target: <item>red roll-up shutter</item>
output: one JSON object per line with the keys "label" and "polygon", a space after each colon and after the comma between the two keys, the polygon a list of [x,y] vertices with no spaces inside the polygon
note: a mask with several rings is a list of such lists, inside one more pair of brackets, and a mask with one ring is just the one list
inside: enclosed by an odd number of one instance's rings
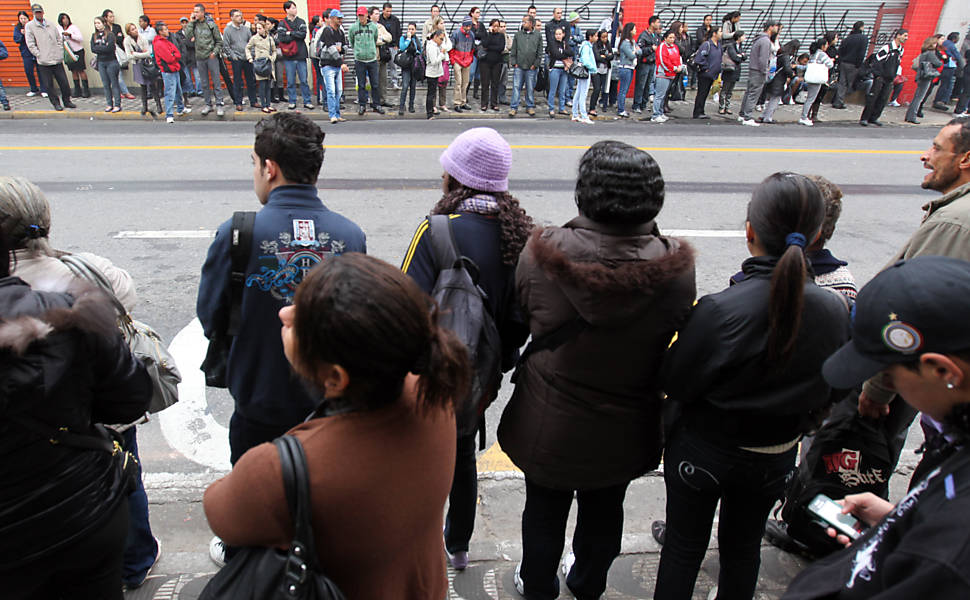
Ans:
{"label": "red roll-up shutter", "polygon": [[0,62],[0,79],[5,87],[27,87],[27,80],[23,68],[19,47],[13,40],[14,25],[18,23],[17,14],[21,9],[30,12],[30,3],[22,0],[0,0],[0,39],[8,51],[9,58]]}

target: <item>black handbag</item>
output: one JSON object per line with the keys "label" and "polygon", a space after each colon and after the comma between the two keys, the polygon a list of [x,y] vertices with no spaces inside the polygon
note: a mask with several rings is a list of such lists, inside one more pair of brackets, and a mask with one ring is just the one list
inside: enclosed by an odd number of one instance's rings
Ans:
{"label": "black handbag", "polygon": [[287,502],[294,525],[294,538],[287,551],[265,547],[248,547],[241,550],[211,579],[199,596],[199,600],[347,600],[335,584],[321,572],[317,559],[310,515],[311,503],[305,452],[299,440],[292,436],[285,435],[273,441],[279,454]]}
{"label": "black handbag", "polygon": [[589,72],[587,68],[582,64],[578,61],[574,60],[571,64],[568,70],[568,74],[573,77],[577,79],[585,79],[589,78]]}
{"label": "black handbag", "polygon": [[391,61],[391,52],[390,47],[386,44],[385,44],[378,47],[379,55],[379,62],[386,63]]}
{"label": "black handbag", "polygon": [[255,59],[253,63],[254,73],[259,76],[268,78],[272,76],[274,66],[272,60],[268,57],[263,56]]}
{"label": "black handbag", "polygon": [[141,60],[140,65],[140,71],[143,79],[147,82],[159,78],[161,75],[161,71],[154,57],[149,57]]}

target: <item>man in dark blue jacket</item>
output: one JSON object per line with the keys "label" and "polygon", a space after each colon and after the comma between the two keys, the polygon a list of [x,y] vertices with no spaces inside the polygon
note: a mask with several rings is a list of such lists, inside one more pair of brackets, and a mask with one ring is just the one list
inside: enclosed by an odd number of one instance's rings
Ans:
{"label": "man in dark blue jacket", "polygon": [[[316,183],[324,156],[322,130],[306,116],[296,113],[277,113],[259,122],[252,154],[254,189],[263,207],[256,215],[241,305],[241,327],[232,344],[228,360],[227,383],[235,404],[229,427],[231,458],[233,465],[249,448],[274,439],[305,419],[316,406],[316,399],[293,374],[283,352],[278,311],[292,302],[295,290],[307,271],[329,257],[347,252],[366,252],[365,236],[358,225],[325,207],[317,195]],[[197,304],[197,313],[207,338],[226,332],[231,306],[230,220],[221,224],[203,265]]]}
{"label": "man in dark blue jacket", "polygon": [[945,112],[949,109],[948,105],[951,99],[957,72],[962,71],[964,66],[964,60],[955,43],[959,40],[959,32],[951,32],[943,42],[943,46],[947,55],[943,70],[940,77],[940,85],[937,93],[934,99],[933,105],[934,109],[940,110]]}

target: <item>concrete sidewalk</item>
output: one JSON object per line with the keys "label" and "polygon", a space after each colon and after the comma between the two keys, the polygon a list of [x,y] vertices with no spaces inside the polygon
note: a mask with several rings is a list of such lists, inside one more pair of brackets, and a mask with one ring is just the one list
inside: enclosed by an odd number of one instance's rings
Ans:
{"label": "concrete sidewalk", "polygon": [[[40,96],[26,97],[27,88],[7,88],[6,92],[11,105],[12,111],[0,111],[0,119],[65,119],[165,121],[164,113],[153,119],[150,114],[141,116],[140,90],[135,86],[131,89],[136,96],[135,100],[122,99],[123,110],[118,113],[104,113],[105,102],[101,89],[93,90],[91,98],[71,98],[78,108],[55,111],[49,100]],[[376,114],[369,108],[363,116],[357,115],[356,94],[352,91],[344,92],[342,116],[348,120],[426,119],[424,108],[424,88],[419,88],[415,102],[416,112],[398,116],[396,103],[400,92],[391,95],[396,107],[385,109],[386,115]],[[712,96],[707,105],[707,113],[711,118],[705,121],[691,119],[694,92],[690,91],[686,101],[672,101],[670,105],[673,111],[666,125],[682,123],[734,124],[740,126],[735,115],[718,115]],[[191,113],[182,117],[176,117],[176,121],[257,121],[267,115],[260,110],[247,107],[238,113],[228,97],[224,117],[217,117],[214,111],[205,117],[199,113],[204,105],[202,98],[190,98]],[[887,125],[909,127],[940,127],[952,117],[952,112],[943,112],[927,107],[920,126],[904,122],[906,107],[887,107],[880,120]],[[815,126],[849,125],[857,127],[862,105],[849,105],[845,110],[836,110],[823,103]],[[480,112],[479,101],[469,98],[473,110],[444,112],[435,119],[485,119],[508,118],[508,105],[501,105],[499,111]],[[780,105],[774,116],[779,125],[797,125],[802,105]],[[548,109],[544,94],[536,94],[536,120],[549,120]],[[317,120],[328,121],[327,112],[318,107],[308,111],[298,104],[298,110]],[[595,118],[596,123],[620,121],[616,116],[615,108]],[[645,126],[654,124],[637,121],[641,114],[631,113],[628,123]],[[528,119],[524,106],[520,106],[516,119]],[[288,104],[284,102],[273,104],[279,111],[286,111]],[[555,115],[557,120],[569,119],[569,115]],[[149,99],[149,106],[154,108],[154,102]],[[738,102],[733,102],[735,114]],[[449,91],[449,109],[451,104]]]}

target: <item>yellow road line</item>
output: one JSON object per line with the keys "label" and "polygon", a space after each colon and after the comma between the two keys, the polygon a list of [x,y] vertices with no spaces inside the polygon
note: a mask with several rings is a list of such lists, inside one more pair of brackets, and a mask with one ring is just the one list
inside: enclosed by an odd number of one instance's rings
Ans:
{"label": "yellow road line", "polygon": [[[830,149],[788,148],[715,147],[640,147],[641,150],[649,152],[695,152],[770,153],[839,154],[878,155],[919,155],[924,151],[900,150]],[[129,151],[154,150],[250,150],[252,145],[183,145],[131,146],[114,145],[112,146],[0,146],[0,151],[103,151],[108,150]],[[325,146],[329,149],[356,150],[442,150],[447,145],[417,144],[384,145],[378,144],[334,144]],[[586,150],[590,146],[572,145],[511,145],[514,150]]]}

